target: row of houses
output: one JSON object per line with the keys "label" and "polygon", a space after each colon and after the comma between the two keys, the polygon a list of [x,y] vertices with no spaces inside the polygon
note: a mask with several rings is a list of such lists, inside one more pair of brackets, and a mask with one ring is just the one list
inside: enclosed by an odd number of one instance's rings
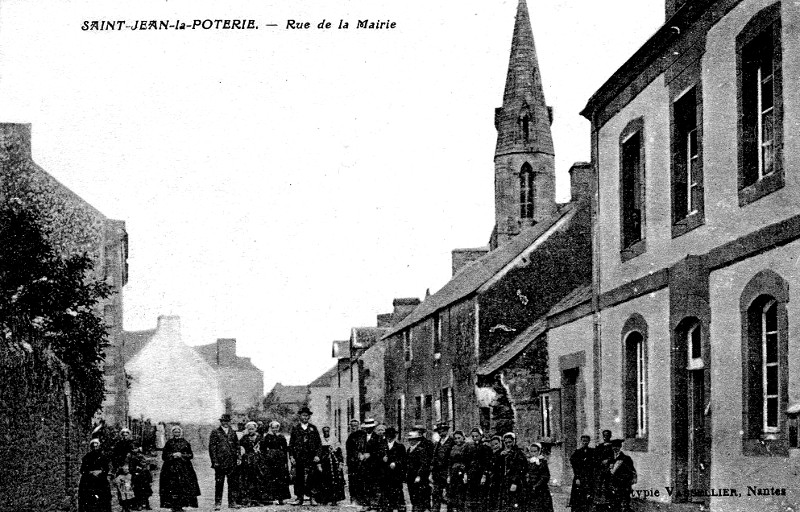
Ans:
{"label": "row of houses", "polygon": [[349,340],[333,342],[334,366],[309,387],[317,424],[329,424],[338,438],[344,439],[348,420],[373,417],[406,431],[410,425],[449,422],[454,428],[517,432],[523,443],[542,442],[548,447],[553,485],[572,482],[568,459],[582,433],[597,439],[604,428],[623,440],[639,472],[637,488],[661,491],[656,500],[693,503],[716,510],[793,510],[800,504],[798,415],[800,411],[800,345],[798,299],[800,277],[800,168],[792,156],[800,154],[800,14],[796,2],[763,0],[665,0],[665,24],[636,51],[588,101],[581,114],[591,122],[591,163],[575,163],[570,170],[571,201],[562,205],[555,200],[555,166],[551,132],[552,110],[545,103],[527,5],[519,0],[503,102],[495,113],[495,226],[486,247],[453,250],[453,276],[444,287],[422,300],[396,298],[392,315],[379,315],[375,327],[352,328]]}

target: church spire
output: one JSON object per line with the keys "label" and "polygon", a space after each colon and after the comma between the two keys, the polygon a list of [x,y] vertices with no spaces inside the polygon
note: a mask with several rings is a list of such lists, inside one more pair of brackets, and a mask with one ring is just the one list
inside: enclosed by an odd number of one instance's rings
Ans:
{"label": "church spire", "polygon": [[550,128],[551,114],[545,102],[541,78],[528,9],[525,0],[520,0],[518,5],[503,99],[503,106],[496,111],[496,127],[498,131],[496,155],[512,152],[538,152],[553,155],[554,151]]}
{"label": "church spire", "polygon": [[523,229],[546,219],[555,212],[555,170],[553,140],[550,128],[552,112],[545,102],[542,83],[526,1],[519,0],[514,28],[502,107],[495,109],[495,126],[498,132],[495,158],[495,227],[490,244],[491,249],[506,243]]}

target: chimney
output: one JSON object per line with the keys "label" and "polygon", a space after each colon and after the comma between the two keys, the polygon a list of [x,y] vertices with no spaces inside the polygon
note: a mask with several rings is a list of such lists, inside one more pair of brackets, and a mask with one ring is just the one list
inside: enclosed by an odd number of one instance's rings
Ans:
{"label": "chimney", "polygon": [[236,359],[236,339],[232,338],[219,338],[217,341],[217,364],[220,366],[232,366]]}
{"label": "chimney", "polygon": [[455,249],[451,251],[452,259],[452,275],[455,276],[462,268],[483,256],[489,252],[489,247],[481,247],[479,248],[467,248]]}
{"label": "chimney", "polygon": [[386,328],[391,327],[392,321],[393,313],[387,313],[383,314],[377,314],[377,328]]}
{"label": "chimney", "polygon": [[157,327],[156,331],[174,339],[180,339],[181,335],[181,330],[180,317],[171,315],[159,315],[157,322]]}
{"label": "chimney", "polygon": [[394,307],[392,322],[394,326],[401,321],[410,314],[411,314],[416,307],[420,304],[420,300],[417,298],[395,298],[393,301],[393,309]]}
{"label": "chimney", "polygon": [[585,162],[576,162],[569,168],[570,180],[571,201],[576,201],[584,197],[590,197],[594,194],[595,180],[592,164]]}

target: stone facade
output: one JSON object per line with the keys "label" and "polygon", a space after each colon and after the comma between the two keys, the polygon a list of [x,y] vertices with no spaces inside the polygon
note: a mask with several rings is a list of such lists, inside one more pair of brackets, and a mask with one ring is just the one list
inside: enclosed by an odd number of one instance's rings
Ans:
{"label": "stone facade", "polygon": [[103,415],[108,423],[121,423],[125,420],[126,404],[123,367],[120,360],[122,321],[122,290],[128,279],[127,269],[128,241],[124,222],[108,218],[36,164],[32,157],[31,124],[1,123],[0,128],[0,157],[9,173],[3,173],[1,198],[5,201],[16,198],[35,207],[40,213],[45,224],[44,228],[51,242],[64,256],[85,253],[91,258],[94,264],[93,278],[106,280],[112,291],[111,295],[98,306],[98,312],[104,316],[109,329],[109,345],[106,350],[105,365],[107,395],[103,407]]}
{"label": "stone facade", "polygon": [[[800,69],[800,15],[792,2],[756,0],[666,1],[669,21],[592,97],[583,113],[592,123],[593,160],[599,184],[592,306],[594,318],[590,351],[586,333],[587,317],[578,315],[557,329],[563,348],[550,344],[550,358],[585,353],[580,382],[594,384],[581,403],[592,402],[577,421],[591,431],[606,428],[624,439],[639,473],[637,488],[675,487],[675,493],[658,497],[660,501],[693,502],[719,511],[784,510],[798,505],[793,475],[798,472],[797,410],[800,403],[796,358],[789,357],[798,349],[796,291],[800,275],[794,262],[800,242],[800,174],[793,156],[800,150],[793,128],[800,122],[800,97],[790,83]],[[627,244],[625,214],[634,204],[639,238]],[[738,497],[712,496],[709,489],[736,488]],[[565,346],[568,331],[584,333]],[[635,195],[628,194],[633,176],[638,176]],[[564,378],[550,370],[551,386]],[[629,151],[633,140],[637,153]]]}

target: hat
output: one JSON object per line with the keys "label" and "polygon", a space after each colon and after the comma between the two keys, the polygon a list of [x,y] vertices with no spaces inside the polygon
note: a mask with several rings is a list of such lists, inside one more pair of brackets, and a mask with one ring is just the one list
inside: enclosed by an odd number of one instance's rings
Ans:
{"label": "hat", "polygon": [[231,415],[227,413],[223,413],[219,419],[219,421],[224,422],[230,422],[231,420]]}
{"label": "hat", "polygon": [[610,442],[611,447],[617,447],[621,448],[623,445],[623,440],[621,439],[612,439]]}
{"label": "hat", "polygon": [[408,440],[420,440],[422,437],[419,431],[415,430],[412,430],[408,432],[407,436]]}
{"label": "hat", "polygon": [[304,406],[299,409],[298,414],[307,414],[311,415],[313,414],[311,410],[306,406]]}
{"label": "hat", "polygon": [[445,422],[440,422],[435,426],[434,431],[449,430],[450,426],[449,423]]}
{"label": "hat", "polygon": [[377,424],[374,418],[370,418],[365,420],[362,424],[362,428],[372,428],[376,427]]}

